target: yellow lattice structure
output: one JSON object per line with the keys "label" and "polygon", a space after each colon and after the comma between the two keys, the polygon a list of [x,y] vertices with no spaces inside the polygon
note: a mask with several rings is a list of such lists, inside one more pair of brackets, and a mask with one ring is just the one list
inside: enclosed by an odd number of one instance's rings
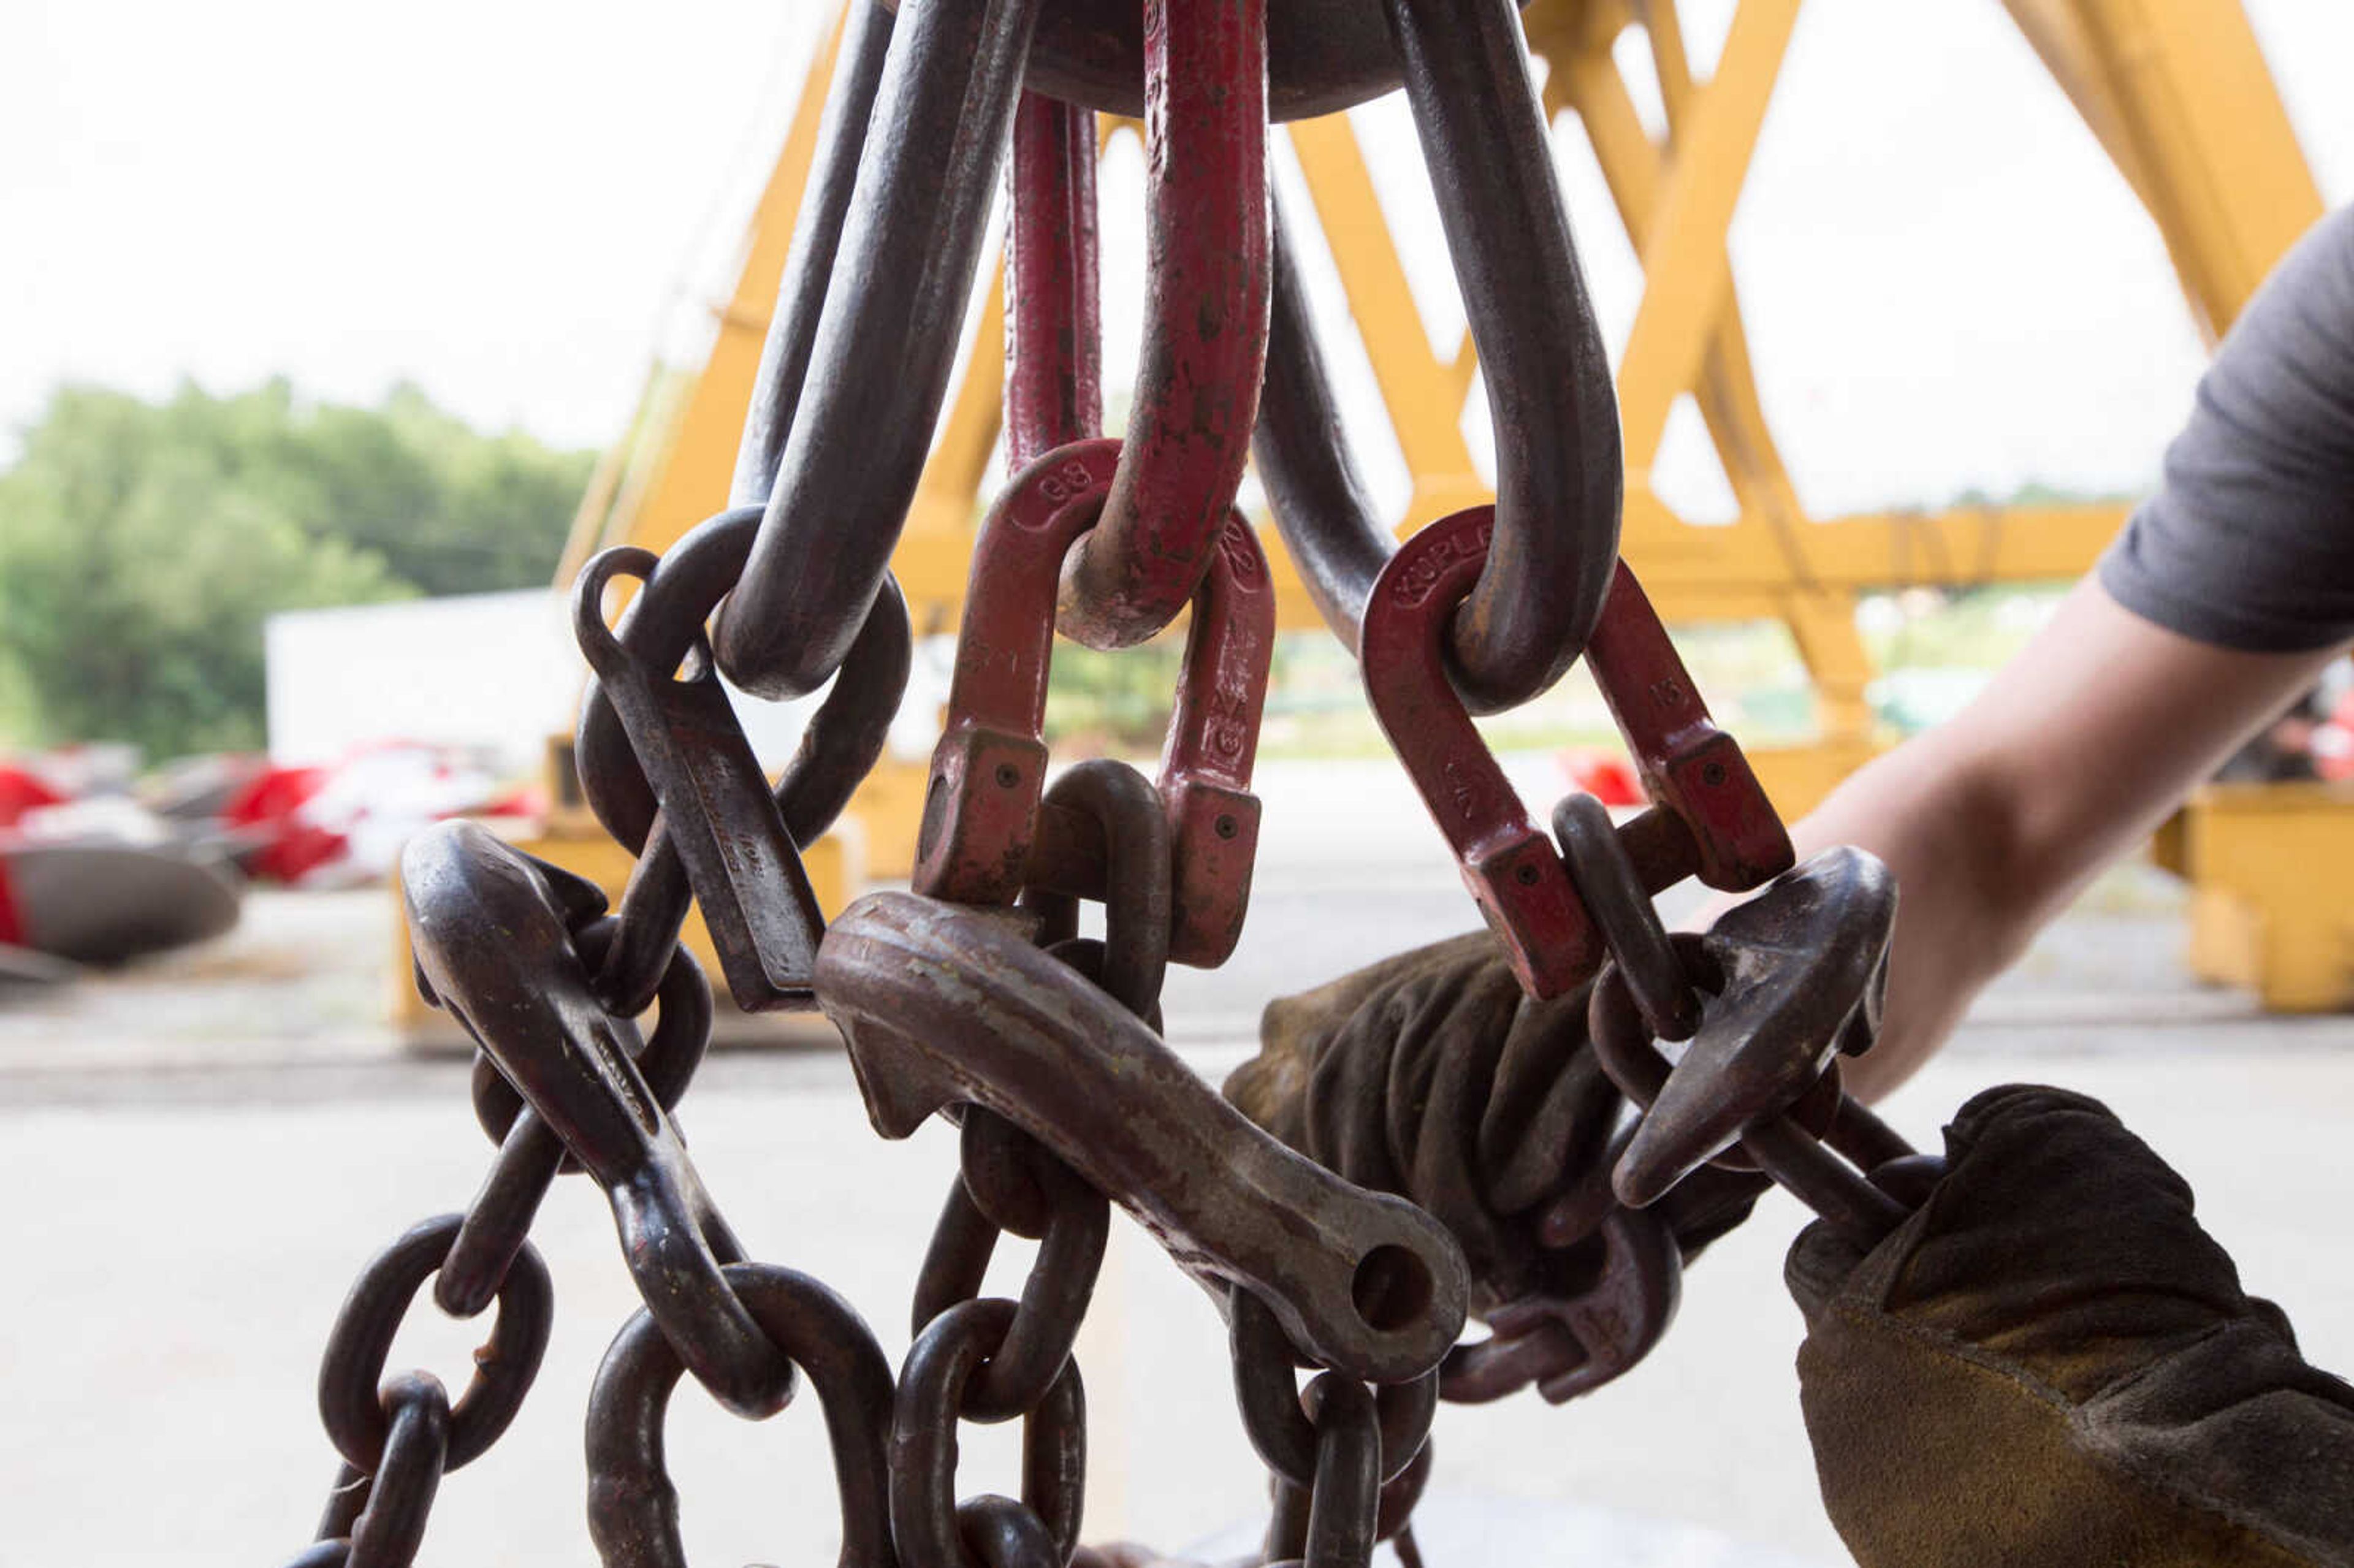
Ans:
{"label": "yellow lattice structure", "polygon": [[[1544,104],[1559,128],[1583,130],[1641,265],[1645,285],[1617,376],[1627,461],[1624,552],[1670,620],[1776,619],[1787,625],[1817,693],[1817,743],[1758,758],[1760,774],[1786,812],[1802,811],[1877,744],[1865,691],[1873,672],[1854,624],[1857,595],[1893,585],[2066,578],[2083,572],[2123,520],[2123,506],[2096,504],[1810,517],[1800,503],[1760,404],[1726,238],[1803,0],[1740,0],[1711,75],[1694,75],[1673,0],[1532,0],[1522,15],[1531,47],[1545,58]],[[2290,241],[2320,214],[2320,199],[2244,15],[2234,0],[2002,0],[2161,232],[2194,316],[2211,343]],[[658,550],[726,503],[737,443],[839,41],[840,26],[819,53],[784,146],[749,225],[739,273],[699,376],[654,385],[628,453],[586,503],[565,567],[567,576],[594,546],[627,541]],[[1341,114],[1286,127],[1413,482],[1401,529],[1490,497],[1460,429],[1478,365],[1468,334],[1450,356],[1433,351],[1351,121]],[[996,438],[1003,370],[1002,293],[993,285],[894,565],[923,630],[953,628],[984,475]],[[1694,398],[1739,508],[1730,525],[1691,526],[1650,484],[1671,405],[1687,393]],[[896,875],[910,860],[921,779],[886,767],[857,803],[874,870]],[[1269,528],[1287,627],[1320,624]],[[1622,61],[1648,58],[1664,123],[1647,127]],[[1647,51],[1617,49],[1626,29],[1641,28]]]}

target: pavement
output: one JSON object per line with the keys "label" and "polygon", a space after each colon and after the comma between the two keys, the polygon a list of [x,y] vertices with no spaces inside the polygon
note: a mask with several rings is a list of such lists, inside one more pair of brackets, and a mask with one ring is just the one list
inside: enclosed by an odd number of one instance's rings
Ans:
{"label": "pavement", "polygon": [[[390,905],[367,894],[255,895],[239,931],[207,948],[0,1007],[0,1141],[25,1187],[0,1213],[0,1471],[13,1481],[0,1520],[0,1567],[173,1561],[196,1568],[283,1560],[307,1537],[334,1467],[313,1405],[318,1351],[344,1289],[365,1259],[418,1219],[466,1203],[490,1154],[465,1106],[463,1062],[411,1054],[381,1022]],[[2179,975],[2179,898],[2155,873],[2105,880],[1984,1002],[1947,1053],[1883,1108],[1920,1143],[1975,1088],[2016,1078],[2063,1083],[2103,1097],[2182,1169],[2252,1287],[2284,1302],[2319,1365],[2354,1367],[2354,1261],[2342,1245],[2343,1130],[2354,1118],[2354,1019],[2272,1020]],[[1533,1398],[1442,1411],[1423,1542],[1432,1568],[1527,1560],[1668,1568],[1826,1568],[1847,1561],[1818,1508],[1790,1367],[1800,1328],[1777,1278],[1798,1210],[1777,1197],[1695,1268],[1667,1343],[1628,1378],[1565,1409]],[[954,1167],[954,1137],[938,1124],[898,1144],[874,1137],[837,1048],[717,1052],[682,1113],[707,1183],[755,1255],[814,1273],[857,1303],[896,1358],[920,1246]],[[1218,975],[1173,971],[1166,1001],[1173,1042],[1213,1079],[1247,1054],[1264,1001],[1471,923],[1468,902],[1391,768],[1289,764],[1266,770],[1267,845],[1249,935]],[[1092,1426],[1087,1533],[1211,1550],[1246,1540],[1264,1510],[1263,1478],[1234,1417],[1217,1315],[1145,1234],[1119,1218],[1081,1350]],[[544,1372],[508,1436],[443,1485],[421,1562],[533,1565],[587,1562],[579,1417],[597,1358],[635,1303],[599,1195],[578,1180],[559,1182],[534,1234],[557,1278],[557,1327]],[[668,1445],[692,1560],[821,1568],[838,1547],[822,1424],[798,1407],[754,1432],[689,1390],[673,1403]],[[476,1334],[420,1309],[392,1356],[458,1382]],[[963,1489],[1012,1489],[1019,1457],[1010,1429],[966,1428]],[[1514,761],[1532,799],[1558,789],[1542,758]],[[1029,1249],[1009,1246],[992,1279],[1013,1281]]]}

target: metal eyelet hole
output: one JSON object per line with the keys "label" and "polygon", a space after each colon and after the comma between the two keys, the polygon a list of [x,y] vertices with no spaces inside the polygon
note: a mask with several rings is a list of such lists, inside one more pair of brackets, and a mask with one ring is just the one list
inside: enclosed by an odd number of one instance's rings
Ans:
{"label": "metal eyelet hole", "polygon": [[1358,1315],[1368,1326],[1386,1333],[1420,1323],[1427,1315],[1434,1295],[1434,1282],[1425,1262],[1408,1248],[1385,1243],[1370,1250],[1359,1263],[1352,1280],[1352,1298]]}

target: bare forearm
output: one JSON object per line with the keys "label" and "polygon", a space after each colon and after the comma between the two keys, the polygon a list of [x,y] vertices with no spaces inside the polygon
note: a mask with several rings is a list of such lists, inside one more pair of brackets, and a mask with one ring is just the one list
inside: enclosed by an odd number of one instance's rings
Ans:
{"label": "bare forearm", "polygon": [[2072,593],[2048,626],[1962,715],[1861,769],[1792,831],[1801,856],[1835,843],[1854,843],[1878,853],[1896,873],[1901,896],[1882,1041],[1850,1070],[1850,1084],[1867,1099],[1885,1095],[1937,1050],[1977,995],[2101,868],[2140,843],[2187,791],[2308,684],[2331,654],[2255,655],[2198,644],[2131,616],[2088,580]]}

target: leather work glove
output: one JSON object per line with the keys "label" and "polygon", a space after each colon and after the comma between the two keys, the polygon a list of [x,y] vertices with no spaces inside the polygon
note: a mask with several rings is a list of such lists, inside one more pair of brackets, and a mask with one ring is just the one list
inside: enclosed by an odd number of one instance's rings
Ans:
{"label": "leather work glove", "polygon": [[2060,1090],[2014,1086],[1977,1096],[1946,1130],[1946,1165],[1918,1213],[1866,1255],[1819,1223],[1803,1233],[1788,1255],[1786,1277],[1809,1323],[1798,1361],[1804,1410],[1828,1513],[1862,1568],[2077,1568],[2354,1563],[2354,1388],[2306,1364],[2279,1308],[2243,1292],[2232,1261],[2196,1222],[2189,1186],[2097,1101]]}
{"label": "leather work glove", "polygon": [[[1585,988],[1543,1003],[1525,999],[1491,938],[1483,930],[1412,950],[1266,1008],[1260,1054],[1235,1070],[1224,1086],[1225,1096],[1269,1133],[1356,1184],[1409,1198],[1446,1224],[1463,1246],[1471,1270],[1473,1311],[1482,1314],[1523,1296],[1562,1290],[1581,1263],[1560,1234],[1540,1244],[1537,1215],[1578,1192],[1596,1225],[1610,1205],[1607,1169],[1623,1099],[1587,1046]],[[1706,1171],[1659,1205],[1685,1257],[1745,1217],[1762,1184]]]}

